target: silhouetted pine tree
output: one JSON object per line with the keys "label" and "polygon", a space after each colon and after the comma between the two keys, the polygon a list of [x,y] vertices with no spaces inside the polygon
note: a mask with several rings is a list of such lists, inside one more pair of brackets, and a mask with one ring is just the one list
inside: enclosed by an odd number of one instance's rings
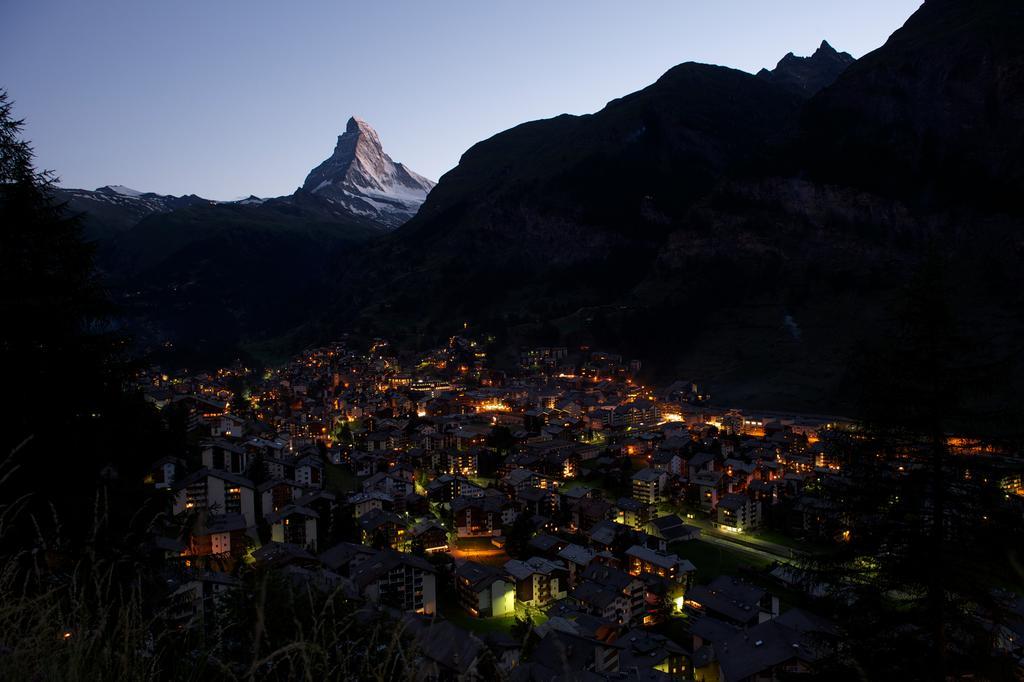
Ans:
{"label": "silhouetted pine tree", "polygon": [[[811,564],[813,579],[832,587],[839,619],[849,631],[850,645],[843,658],[855,677],[871,679],[944,679],[969,673],[996,680],[1010,673],[995,647],[996,624],[1005,616],[1003,588],[1024,586],[1024,577],[1014,569],[1022,557],[1021,506],[1000,490],[999,479],[1015,465],[1014,412],[1011,402],[991,410],[991,395],[1005,395],[997,387],[1011,370],[1005,360],[991,361],[966,341],[949,309],[943,264],[929,260],[913,284],[901,316],[902,332],[868,355],[861,370],[864,428],[832,435],[827,445],[840,459],[842,474],[819,492],[838,514],[841,544],[836,554]],[[969,446],[972,438],[1000,439],[1007,458]]]}
{"label": "silhouetted pine tree", "polygon": [[[137,509],[115,511],[108,493],[113,488],[141,490],[142,469],[159,455],[158,420],[153,410],[124,394],[123,367],[118,361],[122,341],[111,332],[108,319],[111,309],[93,267],[93,249],[82,240],[79,222],[53,196],[53,176],[34,169],[32,147],[21,138],[23,122],[14,118],[7,94],[0,90],[0,375],[4,383],[4,427],[0,433],[0,454],[13,453],[16,469],[0,490],[0,502],[12,518],[21,506],[37,548],[52,551],[63,542],[82,543],[92,540],[94,517],[129,516]],[[117,497],[132,506],[139,500]]]}

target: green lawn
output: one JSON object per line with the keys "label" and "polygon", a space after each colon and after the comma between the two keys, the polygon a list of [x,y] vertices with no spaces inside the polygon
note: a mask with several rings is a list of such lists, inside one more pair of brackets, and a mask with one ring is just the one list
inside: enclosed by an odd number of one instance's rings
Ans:
{"label": "green lawn", "polygon": [[583,486],[596,490],[609,500],[614,501],[620,497],[627,496],[631,493],[631,483],[629,475],[623,475],[613,479],[597,475],[591,475],[584,477],[576,477],[565,482],[561,488],[566,491]]}
{"label": "green lawn", "polygon": [[562,485],[560,489],[563,491],[570,491],[580,487],[595,488],[599,489],[601,486],[600,478],[594,477],[589,478],[579,477],[566,480]]}
{"label": "green lawn", "polygon": [[800,552],[812,554],[821,552],[825,552],[833,548],[827,543],[819,541],[813,542],[799,539],[787,534],[777,531],[762,529],[751,533],[752,536],[758,539],[794,549]]}
{"label": "green lawn", "polygon": [[714,544],[698,540],[671,544],[670,551],[682,558],[690,561],[697,567],[696,582],[701,583],[707,583],[720,575],[738,575],[741,568],[760,570],[772,563],[768,559],[738,550],[734,550]]}
{"label": "green lawn", "polygon": [[349,493],[359,491],[361,488],[360,479],[352,473],[348,466],[326,463],[326,490],[345,495]]}
{"label": "green lawn", "polygon": [[500,633],[509,634],[511,628],[515,621],[515,616],[491,618],[475,618],[464,612],[458,611],[445,614],[445,618],[453,624],[468,631],[481,635],[493,633]]}
{"label": "green lawn", "polygon": [[[774,563],[766,558],[699,540],[676,543],[670,546],[670,551],[694,563],[697,568],[696,583],[706,584],[721,575],[741,576],[741,569],[751,569],[759,571]],[[785,611],[794,606],[806,606],[807,598],[800,592],[780,585],[766,573],[760,573],[742,576],[746,580],[767,590],[780,599],[781,610]],[[678,623],[671,624],[679,627]]]}

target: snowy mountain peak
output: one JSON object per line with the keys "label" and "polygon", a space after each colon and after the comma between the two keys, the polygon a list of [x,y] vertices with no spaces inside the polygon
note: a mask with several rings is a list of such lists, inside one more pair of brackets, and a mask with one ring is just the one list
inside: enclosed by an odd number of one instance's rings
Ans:
{"label": "snowy mountain peak", "polygon": [[364,132],[376,137],[376,131],[364,120],[358,117],[353,116],[349,118],[346,127],[346,133],[355,133]]}
{"label": "snowy mountain peak", "polygon": [[396,163],[385,153],[375,130],[366,122],[354,116],[348,120],[345,131],[338,139],[333,154],[309,173],[301,189],[311,192],[342,206],[351,212],[377,221],[389,227],[397,227],[414,215],[435,183]]}

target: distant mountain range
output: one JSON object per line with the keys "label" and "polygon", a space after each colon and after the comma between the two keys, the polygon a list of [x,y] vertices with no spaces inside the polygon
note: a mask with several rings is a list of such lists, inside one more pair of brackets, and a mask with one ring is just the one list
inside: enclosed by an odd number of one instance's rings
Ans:
{"label": "distant mountain range", "polygon": [[[294,195],[274,198],[285,202],[302,193],[314,195],[332,204],[334,213],[378,225],[382,230],[396,227],[414,215],[435,183],[393,161],[384,151],[376,131],[365,121],[352,116],[330,157],[310,172],[302,186]],[[164,195],[136,190],[120,185],[108,185],[95,190],[75,189],[59,189],[59,198],[68,203],[70,210],[83,214],[87,238],[106,239],[131,229],[147,216],[196,206],[233,205],[260,205],[268,200],[251,195],[234,201],[215,201],[192,194],[182,196]]]}
{"label": "distant mountain range", "polygon": [[254,205],[195,205],[150,214],[101,249],[122,281],[163,287],[161,297],[138,294],[155,339],[170,333],[206,355],[219,344],[285,351],[350,333],[387,336],[404,346],[432,343],[464,325],[493,334],[510,352],[522,343],[605,346],[642,359],[656,378],[699,377],[722,399],[743,405],[842,410],[847,404],[850,359],[896,332],[903,292],[929,254],[957,265],[948,272],[955,311],[971,323],[979,339],[999,339],[1004,348],[1024,335],[1022,204],[1024,191],[1024,6],[1009,0],[928,0],[882,47],[856,61],[824,42],[811,57],[784,56],[774,69],[754,75],[718,66],[681,63],[645,89],[613,101],[598,113],[525,123],[472,146],[435,187],[388,158],[362,122],[352,119],[331,157],[312,172],[297,194]]}
{"label": "distant mountain range", "polygon": [[302,305],[332,277],[329,271],[337,254],[392,230],[415,213],[434,183],[396,163],[385,154],[375,131],[365,122],[352,117],[330,158],[311,172],[303,186],[291,195],[271,198],[250,197],[221,203],[194,195],[176,196],[142,192],[118,185],[91,190],[61,189],[57,195],[73,213],[81,214],[85,236],[98,244],[98,259],[122,305],[125,325],[143,348],[164,348],[169,338],[172,347],[185,351],[182,360],[206,362],[232,356],[243,341],[262,335],[276,335],[307,321],[312,312]]}
{"label": "distant mountain range", "polygon": [[215,203],[194,195],[176,196],[137,191],[120,185],[103,186],[95,190],[63,189],[58,191],[58,199],[66,202],[73,211],[83,214],[86,236],[91,239],[108,239],[133,227],[146,216],[155,213],[164,213],[190,206]]}

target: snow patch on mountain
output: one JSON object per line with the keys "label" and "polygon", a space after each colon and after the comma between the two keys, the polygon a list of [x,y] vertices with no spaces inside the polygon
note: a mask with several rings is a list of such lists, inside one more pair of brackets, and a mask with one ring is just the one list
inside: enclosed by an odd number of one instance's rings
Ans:
{"label": "snow patch on mountain", "polygon": [[101,187],[96,190],[98,192],[102,192],[106,190],[122,196],[133,197],[141,197],[144,193],[122,185],[106,185],[108,186]]}
{"label": "snow patch on mountain", "polygon": [[225,202],[215,202],[218,203],[222,203],[240,205],[259,205],[268,200],[250,194],[250,195],[238,197]]}
{"label": "snow patch on mountain", "polygon": [[162,213],[193,205],[217,203],[194,195],[173,196],[140,191],[121,185],[106,185],[93,190],[70,188],[60,189],[72,202],[72,209],[86,212],[100,210],[102,206],[125,210],[128,214],[142,217],[151,213]]}

